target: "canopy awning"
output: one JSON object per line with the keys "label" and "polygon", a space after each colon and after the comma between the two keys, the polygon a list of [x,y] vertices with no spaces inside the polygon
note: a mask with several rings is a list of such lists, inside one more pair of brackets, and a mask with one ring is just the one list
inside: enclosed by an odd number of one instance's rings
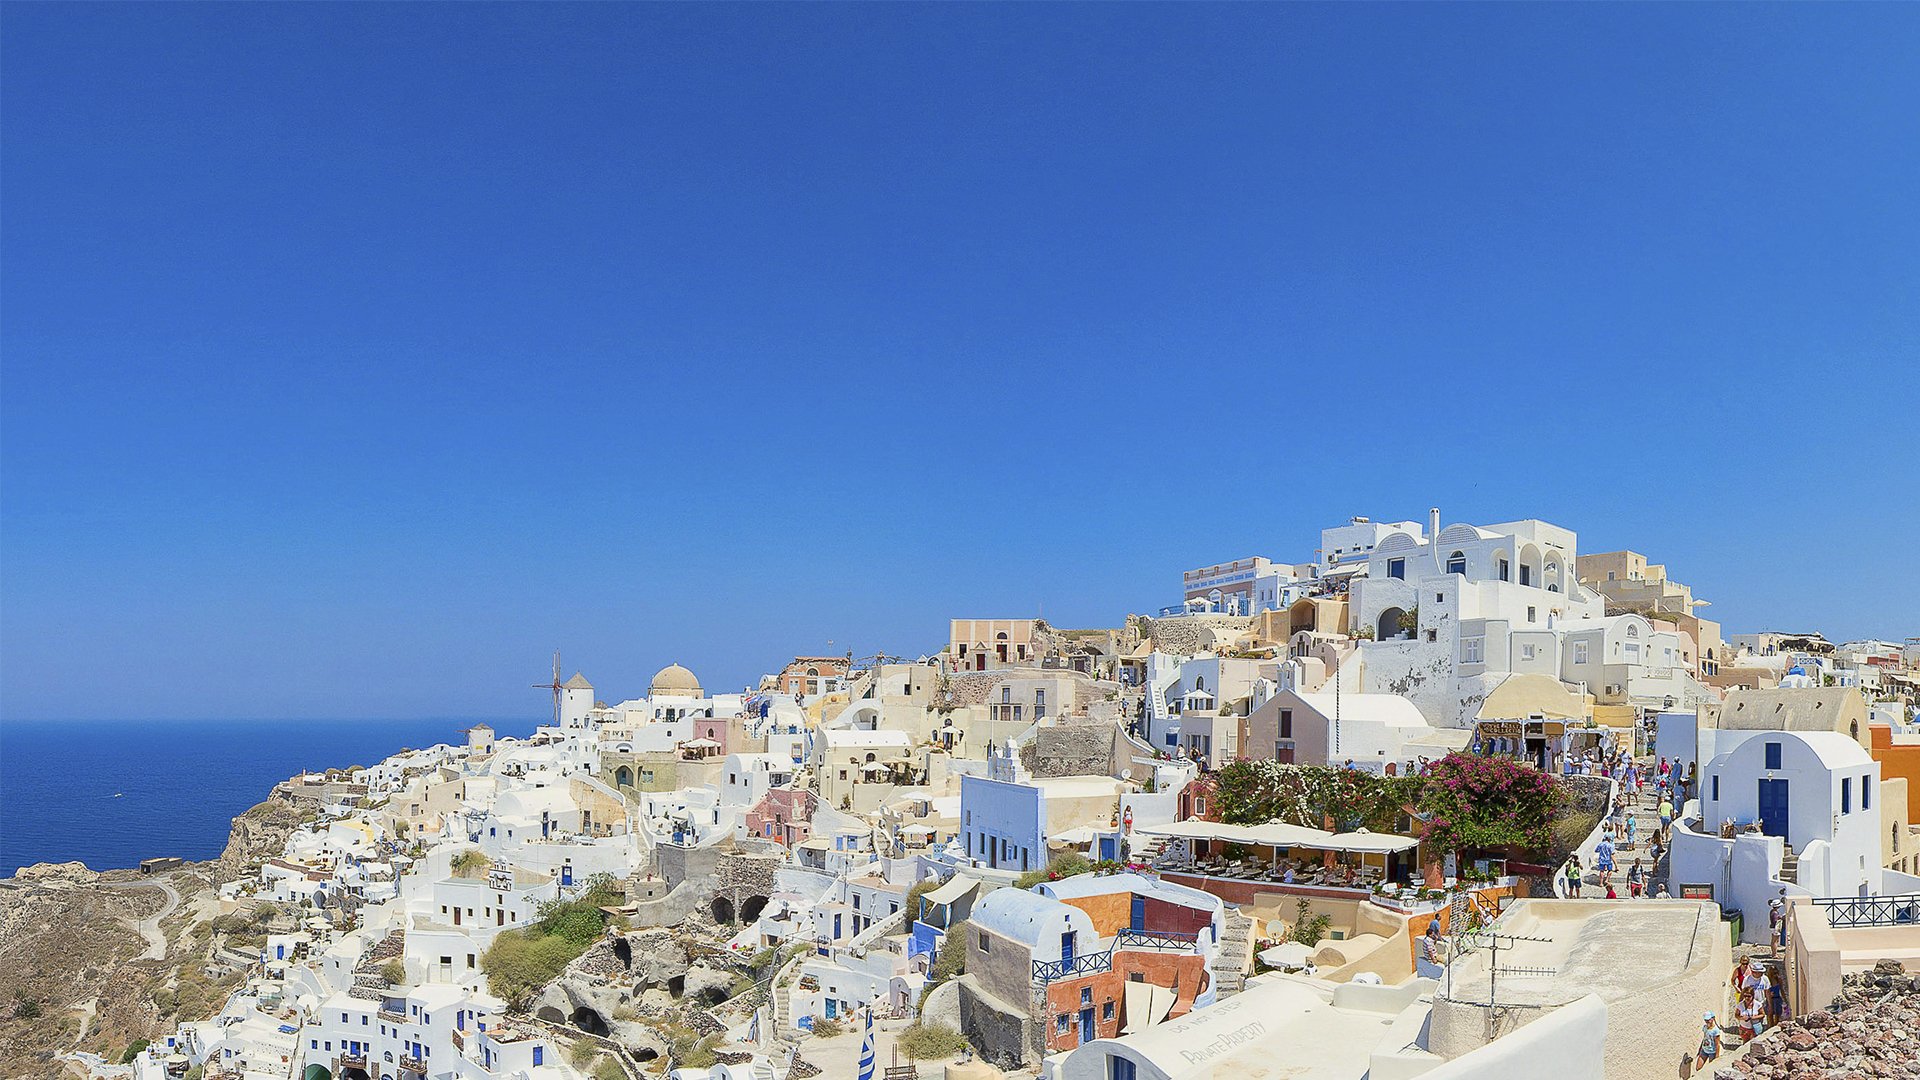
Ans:
{"label": "canopy awning", "polygon": [[1335,834],[1318,843],[1305,845],[1327,850],[1360,853],[1393,853],[1417,847],[1420,841],[1416,838],[1386,833],[1375,833],[1362,829],[1357,831]]}
{"label": "canopy awning", "polygon": [[1083,826],[1070,829],[1048,836],[1047,839],[1051,842],[1072,846],[1090,844],[1098,834],[1092,828]]}
{"label": "canopy awning", "polygon": [[929,904],[949,905],[967,895],[977,888],[980,883],[978,879],[956,875],[946,883],[922,896]]}
{"label": "canopy awning", "polygon": [[1150,983],[1129,981],[1125,986],[1125,1004],[1127,1020],[1121,1034],[1132,1034],[1164,1021],[1177,998],[1177,991]]}
{"label": "canopy awning", "polygon": [[904,834],[921,835],[932,835],[936,831],[930,826],[918,824],[909,824],[901,828],[900,832]]}
{"label": "canopy awning", "polygon": [[686,741],[680,744],[683,748],[696,749],[721,749],[721,744],[715,741],[703,738],[698,738]]}
{"label": "canopy awning", "polygon": [[1169,837],[1282,847],[1301,846],[1317,846],[1330,835],[1323,830],[1277,822],[1254,826],[1239,825],[1190,819],[1166,824],[1138,827],[1138,832]]}

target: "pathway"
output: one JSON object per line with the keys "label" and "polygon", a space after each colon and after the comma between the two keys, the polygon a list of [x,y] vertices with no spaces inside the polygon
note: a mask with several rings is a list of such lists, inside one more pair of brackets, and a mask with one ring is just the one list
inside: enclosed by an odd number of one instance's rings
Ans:
{"label": "pathway", "polygon": [[121,921],[141,935],[148,943],[148,948],[139,959],[148,960],[162,960],[166,957],[168,941],[160,929],[161,922],[178,908],[181,902],[181,897],[171,884],[159,879],[113,886],[117,888],[157,888],[165,894],[166,902],[157,913],[147,918],[137,920],[129,918]]}
{"label": "pathway", "polygon": [[[1636,842],[1631,848],[1626,845],[1623,830],[1616,839],[1615,870],[1611,878],[1617,894],[1621,899],[1628,899],[1627,872],[1636,859],[1642,860],[1647,882],[1646,895],[1650,897],[1656,893],[1660,884],[1667,882],[1669,865],[1667,849],[1663,848],[1659,862],[1655,865],[1650,858],[1652,838],[1659,828],[1658,796],[1650,779],[1644,795],[1630,798],[1630,814],[1635,818]],[[1583,898],[1605,898],[1605,888],[1600,883],[1598,873],[1589,865],[1583,878],[1579,895]],[[1639,763],[1642,769],[1650,769],[1658,764],[1654,759],[1644,759]]]}

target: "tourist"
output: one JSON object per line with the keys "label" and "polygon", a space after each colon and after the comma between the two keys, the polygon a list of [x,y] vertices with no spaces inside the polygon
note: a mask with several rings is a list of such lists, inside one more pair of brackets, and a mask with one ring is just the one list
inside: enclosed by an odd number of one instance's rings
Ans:
{"label": "tourist", "polygon": [[1719,1056],[1721,1045],[1721,1034],[1715,1022],[1715,1014],[1711,1012],[1704,1013],[1702,1032],[1697,1050],[1694,1072],[1702,1072],[1708,1063],[1715,1060]]}
{"label": "tourist", "polygon": [[1608,882],[1605,887],[1605,899],[1612,900],[1616,900],[1619,898],[1614,886]]}
{"label": "tourist", "polygon": [[1663,900],[1671,898],[1665,884],[1659,884],[1657,893],[1654,898]]}
{"label": "tourist", "polygon": [[1645,876],[1640,859],[1636,859],[1630,868],[1628,874],[1629,898],[1638,899],[1643,897]]}
{"label": "tourist", "polygon": [[1786,930],[1785,912],[1786,900],[1786,890],[1782,888],[1775,899],[1769,903],[1769,915],[1770,935],[1778,949],[1784,949]]}
{"label": "tourist", "polygon": [[1735,1006],[1735,1019],[1742,1041],[1750,1043],[1764,1027],[1764,1020],[1760,1017],[1763,1011],[1757,1002],[1754,994],[1750,990],[1741,995]]}
{"label": "tourist", "polygon": [[1637,820],[1635,816],[1628,814],[1625,821],[1625,835],[1626,847],[1631,848],[1635,847],[1637,842]]}
{"label": "tourist", "polygon": [[1289,862],[1282,876],[1283,883],[1290,884],[1294,883],[1295,879],[1295,870]]}
{"label": "tourist", "polygon": [[1663,797],[1658,806],[1658,811],[1661,829],[1665,831],[1671,827],[1674,811],[1674,805],[1670,798]]}
{"label": "tourist", "polygon": [[1567,890],[1570,896],[1577,897],[1580,892],[1583,874],[1582,868],[1578,853],[1574,853],[1569,859],[1565,871]]}
{"label": "tourist", "polygon": [[1665,756],[1660,756],[1658,763],[1657,768],[1660,779],[1664,783],[1670,772],[1670,764]]}
{"label": "tourist", "polygon": [[1736,996],[1750,988],[1754,967],[1750,956],[1742,956],[1734,968],[1730,978],[1730,983]]}
{"label": "tourist", "polygon": [[1614,869],[1615,848],[1610,838],[1603,836],[1595,850],[1596,861],[1595,868],[1599,875],[1599,881],[1603,886],[1607,884]]}

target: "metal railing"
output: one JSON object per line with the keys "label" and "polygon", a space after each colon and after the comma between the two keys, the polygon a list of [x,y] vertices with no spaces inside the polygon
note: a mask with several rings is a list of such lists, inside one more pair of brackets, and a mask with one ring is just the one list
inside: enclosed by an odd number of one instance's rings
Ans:
{"label": "metal railing", "polygon": [[1134,948],[1191,950],[1197,947],[1198,933],[1161,932],[1123,928],[1117,932],[1114,948]]}
{"label": "metal railing", "polygon": [[1910,925],[1920,922],[1920,893],[1881,896],[1813,898],[1813,903],[1825,909],[1829,925],[1836,928],[1878,926]]}
{"label": "metal railing", "polygon": [[1088,974],[1106,973],[1112,969],[1111,949],[1103,952],[1082,954],[1056,961],[1033,961],[1033,977],[1035,982],[1043,984],[1054,980]]}
{"label": "metal railing", "polygon": [[1082,954],[1055,961],[1033,960],[1033,980],[1043,985],[1054,980],[1088,974],[1104,973],[1112,970],[1113,962],[1112,954],[1117,949],[1125,948],[1197,950],[1198,935],[1193,933],[1161,932],[1123,928],[1117,932],[1113,943],[1106,949],[1099,952]]}

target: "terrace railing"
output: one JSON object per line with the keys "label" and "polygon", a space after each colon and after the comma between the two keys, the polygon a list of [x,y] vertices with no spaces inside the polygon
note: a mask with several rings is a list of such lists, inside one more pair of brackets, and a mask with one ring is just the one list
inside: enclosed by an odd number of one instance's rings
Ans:
{"label": "terrace railing", "polygon": [[1830,926],[1838,928],[1857,927],[1910,925],[1920,923],[1920,893],[1878,896],[1813,898],[1813,902],[1824,909]]}
{"label": "terrace railing", "polygon": [[1128,929],[1119,930],[1111,946],[1102,951],[1082,954],[1054,961],[1033,960],[1033,981],[1041,985],[1060,979],[1111,971],[1113,964],[1112,954],[1116,949],[1135,948],[1159,950],[1174,949],[1189,951],[1197,949],[1198,934]]}

